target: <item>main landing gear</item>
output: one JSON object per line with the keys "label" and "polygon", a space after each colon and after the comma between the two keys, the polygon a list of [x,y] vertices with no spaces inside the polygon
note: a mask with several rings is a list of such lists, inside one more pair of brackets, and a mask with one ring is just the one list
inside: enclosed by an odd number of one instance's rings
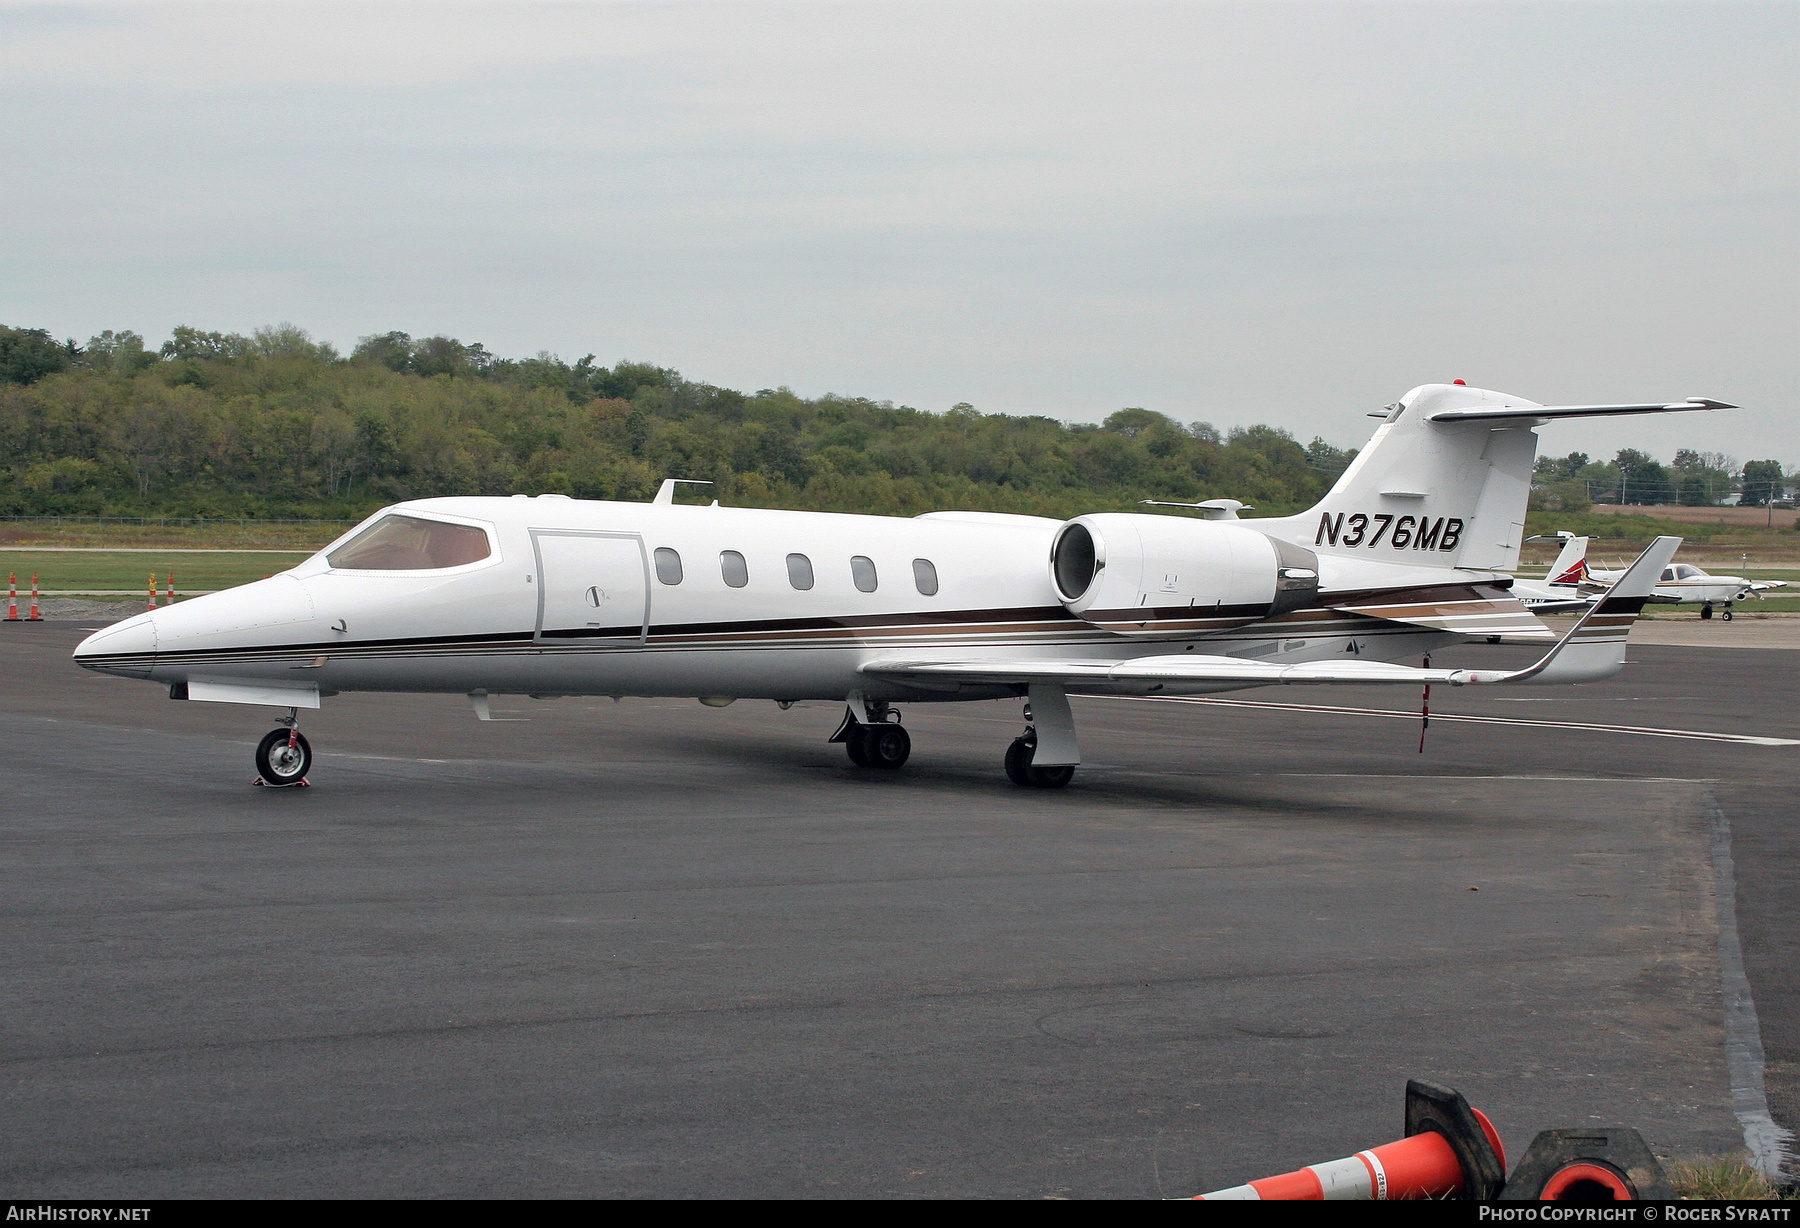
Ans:
{"label": "main landing gear", "polygon": [[1065,693],[1058,686],[1031,685],[1023,715],[1028,723],[1024,732],[1009,745],[1004,762],[1006,774],[1014,784],[1024,787],[1059,789],[1069,785],[1080,758],[1072,715]]}
{"label": "main landing gear", "polygon": [[[1713,603],[1708,602],[1703,604],[1700,614],[1701,620],[1709,620],[1713,617],[1714,611]],[[1721,616],[1724,621],[1733,621],[1732,603],[1726,602]]]}
{"label": "main landing gear", "polygon": [[[1005,772],[1012,782],[1023,787],[1058,789],[1068,786],[1081,759],[1073,718],[1065,692],[1056,685],[1031,684],[1024,712],[1027,727],[1010,745],[1004,759]],[[896,769],[910,757],[911,740],[892,707],[886,702],[865,700],[859,691],[847,696],[844,717],[829,741],[843,744],[851,761],[860,767]]]}
{"label": "main landing gear", "polygon": [[286,717],[281,719],[280,727],[267,734],[258,745],[255,756],[258,777],[253,783],[259,786],[278,787],[309,787],[306,775],[312,762],[312,754],[309,743],[297,728],[297,711],[291,708]]}
{"label": "main landing gear", "polygon": [[1037,730],[1029,725],[1025,732],[1009,745],[1004,761],[1006,776],[1018,786],[1058,789],[1069,785],[1074,773],[1074,765],[1038,766],[1033,763],[1037,747]]}
{"label": "main landing gear", "polygon": [[910,736],[899,722],[899,714],[886,703],[867,703],[863,705],[868,723],[857,719],[855,703],[846,707],[844,719],[829,741],[843,743],[852,762],[861,767],[898,769],[908,760],[911,749]]}

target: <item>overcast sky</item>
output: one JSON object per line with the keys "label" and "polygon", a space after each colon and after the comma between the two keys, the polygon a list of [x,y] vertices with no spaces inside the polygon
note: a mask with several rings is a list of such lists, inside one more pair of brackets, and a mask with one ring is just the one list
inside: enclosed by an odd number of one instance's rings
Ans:
{"label": "overcast sky", "polygon": [[288,319],[347,350],[371,331],[446,332],[504,355],[635,357],[746,391],[771,386],[1093,421],[1126,404],[1226,426],[1263,421],[1355,446],[1373,424],[1362,416],[1417,384],[1454,378],[1552,403],[1714,396],[1748,407],[1733,414],[1544,427],[1544,450],[1700,447],[1800,464],[1800,192],[1800,4],[692,5],[19,6],[0,3],[0,321],[82,339],[104,328],[134,328],[156,343],[177,323],[231,331]]}

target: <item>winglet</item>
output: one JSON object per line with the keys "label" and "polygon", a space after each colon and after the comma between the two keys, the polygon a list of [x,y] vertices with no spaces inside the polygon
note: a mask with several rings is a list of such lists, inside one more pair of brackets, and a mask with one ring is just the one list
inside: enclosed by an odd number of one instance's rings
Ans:
{"label": "winglet", "polygon": [[1534,682],[1539,683],[1576,683],[1600,680],[1615,675],[1624,663],[1628,632],[1682,541],[1680,537],[1658,536],[1619,579],[1539,661],[1526,669],[1512,672],[1464,671],[1466,683]]}

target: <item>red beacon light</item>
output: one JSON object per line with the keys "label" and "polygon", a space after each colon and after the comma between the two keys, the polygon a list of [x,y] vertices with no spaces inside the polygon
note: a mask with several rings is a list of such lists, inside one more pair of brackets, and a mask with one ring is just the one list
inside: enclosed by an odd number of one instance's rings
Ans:
{"label": "red beacon light", "polygon": [[1459,386],[1466,386],[1466,382],[1462,379],[1458,378],[1453,380],[1453,384]]}

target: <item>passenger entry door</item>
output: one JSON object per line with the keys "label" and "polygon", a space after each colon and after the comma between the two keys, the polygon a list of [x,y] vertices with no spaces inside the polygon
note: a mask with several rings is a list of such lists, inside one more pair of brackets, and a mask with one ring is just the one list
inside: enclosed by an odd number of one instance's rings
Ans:
{"label": "passenger entry door", "polygon": [[536,638],[541,641],[624,644],[644,642],[648,615],[648,565],[640,537],[630,534],[553,530],[531,530],[539,580]]}

